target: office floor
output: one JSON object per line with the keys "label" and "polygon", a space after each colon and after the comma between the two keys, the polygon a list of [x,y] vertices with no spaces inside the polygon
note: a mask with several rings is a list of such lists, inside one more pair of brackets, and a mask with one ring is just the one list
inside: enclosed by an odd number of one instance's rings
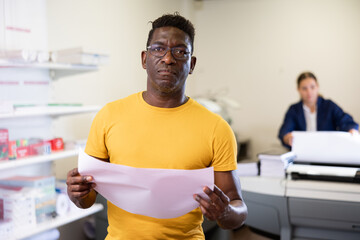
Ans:
{"label": "office floor", "polygon": [[271,238],[268,238],[260,235],[253,232],[246,226],[245,226],[240,229],[237,230],[232,233],[231,240],[271,240]]}

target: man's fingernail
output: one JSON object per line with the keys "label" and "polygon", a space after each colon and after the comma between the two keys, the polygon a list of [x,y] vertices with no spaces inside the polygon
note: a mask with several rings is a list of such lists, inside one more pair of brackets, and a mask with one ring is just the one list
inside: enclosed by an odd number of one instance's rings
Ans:
{"label": "man's fingernail", "polygon": [[92,177],[88,176],[86,177],[86,181],[91,181],[92,179]]}
{"label": "man's fingernail", "polygon": [[204,188],[204,192],[208,194],[211,192],[209,188],[205,187]]}
{"label": "man's fingernail", "polygon": [[194,199],[197,201],[201,200],[200,199],[198,195],[194,195]]}

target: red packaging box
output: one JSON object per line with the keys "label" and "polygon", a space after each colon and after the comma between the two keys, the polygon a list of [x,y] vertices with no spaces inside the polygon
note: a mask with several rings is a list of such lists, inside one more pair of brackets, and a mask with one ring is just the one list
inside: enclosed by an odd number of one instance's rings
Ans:
{"label": "red packaging box", "polygon": [[9,134],[7,129],[0,129],[0,144],[7,144],[9,140]]}
{"label": "red packaging box", "polygon": [[51,140],[50,139],[51,146],[51,150],[56,151],[65,149],[64,148],[64,143],[62,138],[55,138]]}
{"label": "red packaging box", "polygon": [[34,144],[29,145],[29,155],[41,155],[50,154],[51,152],[51,143],[47,141],[42,141],[42,142]]}
{"label": "red packaging box", "polygon": [[29,150],[28,146],[23,146],[25,147],[17,147],[16,150],[16,154],[17,158],[23,158],[28,156],[29,154]]}
{"label": "red packaging box", "polygon": [[8,144],[0,144],[0,160],[7,160],[8,158],[9,149]]}
{"label": "red packaging box", "polygon": [[16,159],[16,150],[17,146],[16,141],[9,141],[8,148],[8,158],[11,159]]}

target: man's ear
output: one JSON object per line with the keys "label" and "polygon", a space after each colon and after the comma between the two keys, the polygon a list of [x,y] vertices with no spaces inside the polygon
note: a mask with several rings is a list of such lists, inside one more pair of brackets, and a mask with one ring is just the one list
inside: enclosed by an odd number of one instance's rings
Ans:
{"label": "man's ear", "polygon": [[143,69],[146,69],[146,60],[147,52],[146,51],[142,51],[141,54],[141,60]]}
{"label": "man's ear", "polygon": [[194,70],[196,64],[196,60],[197,60],[195,56],[192,56],[191,58],[190,69],[189,74],[192,74]]}

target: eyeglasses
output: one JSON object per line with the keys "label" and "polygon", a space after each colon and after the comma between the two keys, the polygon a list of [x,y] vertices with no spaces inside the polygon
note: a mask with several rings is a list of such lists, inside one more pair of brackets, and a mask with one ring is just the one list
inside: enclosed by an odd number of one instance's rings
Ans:
{"label": "eyeglasses", "polygon": [[151,55],[155,56],[156,57],[161,58],[165,56],[169,50],[170,50],[173,57],[178,60],[186,60],[189,58],[190,54],[190,52],[184,47],[175,47],[171,48],[163,46],[155,45],[151,45],[153,46],[148,46],[147,48]]}

